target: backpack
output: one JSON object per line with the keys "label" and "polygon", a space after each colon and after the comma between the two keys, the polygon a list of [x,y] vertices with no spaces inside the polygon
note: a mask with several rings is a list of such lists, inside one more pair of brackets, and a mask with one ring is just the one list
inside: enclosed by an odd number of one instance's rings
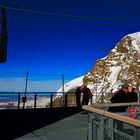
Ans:
{"label": "backpack", "polygon": [[90,89],[88,92],[88,97],[91,98],[92,98],[93,94],[92,96],[92,93]]}

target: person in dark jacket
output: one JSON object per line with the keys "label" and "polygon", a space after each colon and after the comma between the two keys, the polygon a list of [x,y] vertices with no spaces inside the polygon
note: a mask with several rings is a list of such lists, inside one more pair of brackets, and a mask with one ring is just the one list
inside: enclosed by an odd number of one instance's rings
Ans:
{"label": "person in dark jacket", "polygon": [[80,103],[81,95],[81,89],[82,88],[78,87],[75,92],[76,100],[77,109],[78,108],[82,107],[81,106],[81,101]]}
{"label": "person in dark jacket", "polygon": [[91,93],[90,89],[86,86],[85,85],[82,89],[83,96],[82,105],[88,105],[89,101],[89,100],[91,97],[90,98],[89,93]]}
{"label": "person in dark jacket", "polygon": [[[110,103],[124,103],[129,102],[129,96],[127,95],[128,93],[128,89],[129,85],[127,84],[123,84],[122,87],[122,89],[121,89],[113,95],[110,101],[112,102]],[[113,112],[125,112],[127,108],[127,106],[119,106],[117,107],[109,107],[108,111]]]}
{"label": "person in dark jacket", "polygon": [[[89,100],[91,97],[91,91],[87,86],[83,86],[81,90],[81,91],[83,94],[82,106],[83,105],[88,105],[89,101]],[[84,110],[82,110],[81,114],[87,114],[88,112]]]}
{"label": "person in dark jacket", "polygon": [[135,88],[131,86],[129,86],[128,89],[128,95],[127,93],[128,98],[128,102],[137,102],[138,100],[138,96],[136,92],[135,93]]}

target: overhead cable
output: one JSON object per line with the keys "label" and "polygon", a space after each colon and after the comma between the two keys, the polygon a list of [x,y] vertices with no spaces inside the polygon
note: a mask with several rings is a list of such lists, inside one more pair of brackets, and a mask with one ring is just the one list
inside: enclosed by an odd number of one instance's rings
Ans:
{"label": "overhead cable", "polygon": [[123,17],[119,16],[121,17],[100,17],[86,16],[78,16],[72,15],[61,13],[48,12],[44,11],[39,11],[30,9],[22,8],[12,7],[10,6],[0,5],[1,8],[5,8],[11,10],[21,11],[30,13],[39,14],[47,15],[58,16],[70,17],[75,18],[87,19],[98,20],[111,21],[116,20],[114,21],[119,20],[127,20],[131,21],[132,20],[137,20],[135,19],[130,19],[130,16],[125,17],[121,16]]}

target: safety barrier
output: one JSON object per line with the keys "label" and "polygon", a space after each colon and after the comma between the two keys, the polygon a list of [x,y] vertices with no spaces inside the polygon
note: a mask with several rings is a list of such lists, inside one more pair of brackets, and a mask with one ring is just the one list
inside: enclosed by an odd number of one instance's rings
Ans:
{"label": "safety barrier", "polygon": [[[25,92],[0,92],[0,109],[14,109],[35,108],[33,109],[40,108],[45,108],[62,107],[71,107],[76,106],[76,99],[75,92],[41,92],[26,92],[26,95]],[[92,104],[92,99],[89,100],[90,104]],[[82,95],[81,97],[81,104],[82,102]]]}
{"label": "safety barrier", "polygon": [[71,92],[67,93],[57,92],[26,92],[26,94],[23,92],[0,92],[0,109],[12,109],[29,108],[44,108],[61,107],[70,106],[74,106],[76,105],[75,100],[75,94]]}
{"label": "safety barrier", "polygon": [[[87,111],[88,111],[89,117],[88,136],[87,140],[139,140],[140,138],[140,103],[116,103],[114,104],[97,104],[89,106],[83,106],[82,108]],[[108,108],[115,106],[128,106],[127,111],[125,112],[112,113],[107,111]]]}

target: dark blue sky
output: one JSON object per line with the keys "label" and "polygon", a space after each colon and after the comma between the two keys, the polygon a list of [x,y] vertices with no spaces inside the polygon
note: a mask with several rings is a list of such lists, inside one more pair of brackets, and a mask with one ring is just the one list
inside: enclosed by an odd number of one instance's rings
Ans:
{"label": "dark blue sky", "polygon": [[76,77],[80,76],[84,74],[90,70],[93,66],[96,60],[106,56],[111,49],[114,48],[115,44],[119,42],[121,38],[130,33],[140,31],[140,0],[71,0],[0,0],[0,6],[6,6],[7,8],[8,43],[8,47],[7,62],[4,64],[0,64],[0,71],[30,72],[33,73],[58,74],[76,75]]}

